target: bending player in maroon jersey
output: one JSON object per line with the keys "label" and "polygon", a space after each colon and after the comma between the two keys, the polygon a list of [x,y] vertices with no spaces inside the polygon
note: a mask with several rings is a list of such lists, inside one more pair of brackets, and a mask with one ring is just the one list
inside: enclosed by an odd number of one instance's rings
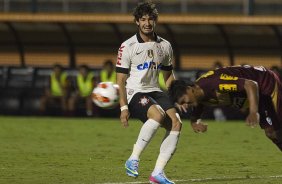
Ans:
{"label": "bending player in maroon jersey", "polygon": [[273,72],[261,66],[253,67],[246,65],[244,66],[240,66],[226,67],[211,71],[210,71],[203,75],[193,83],[188,81],[179,80],[173,81],[170,87],[169,92],[171,99],[179,104],[187,104],[188,108],[192,108],[191,125],[195,132],[204,132],[207,130],[207,126],[200,121],[204,106],[228,106],[243,110],[248,110],[248,115],[246,119],[246,123],[251,126],[253,126],[259,123],[268,138],[282,150],[282,83],[278,76]]}

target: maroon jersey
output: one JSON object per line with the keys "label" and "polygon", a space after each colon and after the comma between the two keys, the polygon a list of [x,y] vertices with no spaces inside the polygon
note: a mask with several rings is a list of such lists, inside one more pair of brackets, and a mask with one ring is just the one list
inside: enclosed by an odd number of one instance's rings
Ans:
{"label": "maroon jersey", "polygon": [[204,97],[201,101],[198,106],[193,109],[191,116],[191,122],[196,122],[200,118],[203,111],[204,106],[220,105],[220,106],[224,105],[233,107],[238,109],[247,108],[248,104],[247,95],[244,86],[246,79],[255,81],[258,85],[259,91],[259,102],[258,111],[260,115],[260,126],[263,128],[272,127],[276,130],[282,130],[282,83],[278,76],[273,72],[263,67],[253,67],[246,65],[244,66],[225,67],[212,71],[210,71],[203,75],[197,80],[195,84],[200,86],[204,93]]}
{"label": "maroon jersey", "polygon": [[[211,71],[207,72],[198,79],[197,78],[196,84],[200,86],[204,92],[205,96],[201,104],[211,106],[213,105],[218,106],[230,106],[237,109],[246,108],[248,107],[247,95],[244,88],[245,80],[247,79],[252,80],[257,82],[259,89],[259,97],[267,96],[271,96],[272,93],[275,87],[275,84],[277,80],[277,76],[271,71],[261,66],[257,67],[252,67],[248,65],[240,66],[226,67]],[[199,113],[195,108],[195,113],[191,114],[199,117]]]}

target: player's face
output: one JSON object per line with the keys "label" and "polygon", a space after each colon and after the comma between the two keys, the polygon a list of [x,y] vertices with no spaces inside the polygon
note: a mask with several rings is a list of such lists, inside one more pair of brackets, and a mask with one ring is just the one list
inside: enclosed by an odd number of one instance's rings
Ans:
{"label": "player's face", "polygon": [[149,16],[150,15],[144,15],[137,21],[136,22],[137,26],[138,24],[139,29],[144,35],[148,35],[153,33],[155,28],[156,22],[154,18]]}
{"label": "player's face", "polygon": [[188,105],[188,108],[191,107],[197,106],[198,104],[198,103],[195,96],[194,91],[192,88],[187,88],[186,91],[187,92],[178,99],[178,104],[182,105],[184,104]]}

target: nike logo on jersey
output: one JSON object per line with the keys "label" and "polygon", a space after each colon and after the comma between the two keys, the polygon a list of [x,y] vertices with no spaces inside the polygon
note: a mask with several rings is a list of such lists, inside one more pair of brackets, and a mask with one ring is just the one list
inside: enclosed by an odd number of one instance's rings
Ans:
{"label": "nike logo on jersey", "polygon": [[136,52],[136,55],[142,54],[141,53],[145,50],[138,52]]}

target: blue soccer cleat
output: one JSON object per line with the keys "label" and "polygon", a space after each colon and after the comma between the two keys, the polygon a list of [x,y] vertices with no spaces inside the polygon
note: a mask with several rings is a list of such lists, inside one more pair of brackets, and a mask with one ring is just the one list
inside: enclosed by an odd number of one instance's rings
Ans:
{"label": "blue soccer cleat", "polygon": [[138,177],[138,170],[139,160],[127,160],[125,164],[126,172],[127,175],[131,177]]}
{"label": "blue soccer cleat", "polygon": [[163,172],[161,173],[157,174],[159,175],[153,176],[151,175],[149,179],[149,182],[152,184],[175,184],[175,183],[166,178],[165,174]]}

